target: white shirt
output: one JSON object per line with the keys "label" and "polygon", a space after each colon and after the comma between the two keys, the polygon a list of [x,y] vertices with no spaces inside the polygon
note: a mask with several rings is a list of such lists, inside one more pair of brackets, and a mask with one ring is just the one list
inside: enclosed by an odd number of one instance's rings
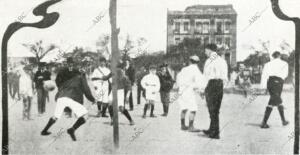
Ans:
{"label": "white shirt", "polygon": [[192,64],[188,66],[183,68],[178,75],[177,79],[177,83],[179,87],[179,92],[183,92],[187,89],[195,89],[204,90],[206,86],[207,82],[207,81],[196,64]]}
{"label": "white shirt", "polygon": [[146,91],[159,92],[160,88],[160,81],[158,76],[154,74],[151,74],[151,73],[147,75],[142,78],[141,83],[142,86]]}
{"label": "white shirt", "polygon": [[206,61],[204,67],[204,76],[205,76],[207,80],[216,79],[222,79],[224,83],[225,81],[226,83],[228,76],[228,67],[226,61],[214,52],[213,51],[210,55],[210,56]]}
{"label": "white shirt", "polygon": [[157,94],[159,93],[160,87],[160,82],[159,77],[155,74],[151,74],[151,73],[147,75],[142,78],[141,83],[142,87],[145,89],[146,93],[145,96],[146,94],[146,99],[149,100],[155,100],[153,101],[157,100]]}
{"label": "white shirt", "polygon": [[[107,76],[112,72],[106,67],[97,67],[99,68],[95,68],[95,70],[94,70],[91,78],[104,78],[102,77]],[[96,80],[92,82],[94,83],[93,84],[97,86],[100,85],[102,85],[104,81],[102,80]],[[107,84],[108,84],[108,83],[106,80]]]}
{"label": "white shirt", "polygon": [[261,88],[265,89],[267,87],[267,83],[268,79],[270,76],[274,76],[282,78],[284,81],[288,74],[288,63],[287,63],[279,58],[277,58],[265,64],[264,68],[263,69],[261,81]]}

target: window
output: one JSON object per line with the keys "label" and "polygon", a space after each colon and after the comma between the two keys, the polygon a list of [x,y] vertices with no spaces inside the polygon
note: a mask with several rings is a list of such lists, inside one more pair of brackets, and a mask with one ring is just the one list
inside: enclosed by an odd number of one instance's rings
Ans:
{"label": "window", "polygon": [[189,31],[189,22],[184,22],[184,31]]}
{"label": "window", "polygon": [[222,38],[218,37],[217,39],[216,37],[216,43],[217,45],[221,45],[222,43]]}
{"label": "window", "polygon": [[205,37],[204,40],[204,45],[210,44],[209,43],[209,37]]}
{"label": "window", "polygon": [[225,33],[229,33],[231,28],[231,22],[230,21],[226,21],[225,24]]}
{"label": "window", "polygon": [[175,22],[175,31],[179,33],[180,31],[180,22]]}
{"label": "window", "polygon": [[180,42],[180,38],[176,37],[175,40],[175,44],[179,44]]}
{"label": "window", "polygon": [[225,39],[225,43],[228,47],[229,49],[231,46],[231,37],[230,39],[229,37]]}
{"label": "window", "polygon": [[196,32],[198,33],[202,33],[202,23],[200,22],[196,22]]}
{"label": "window", "polygon": [[203,25],[203,33],[209,33],[209,22],[204,22]]}
{"label": "window", "polygon": [[222,33],[222,22],[218,22],[216,23],[217,27],[217,33]]}

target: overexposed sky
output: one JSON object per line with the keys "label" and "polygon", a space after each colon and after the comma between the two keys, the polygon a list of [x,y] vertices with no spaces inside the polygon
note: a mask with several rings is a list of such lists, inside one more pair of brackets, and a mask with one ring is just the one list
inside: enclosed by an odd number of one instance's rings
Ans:
{"label": "overexposed sky", "polygon": [[[242,60],[253,51],[244,48],[250,44],[258,47],[258,40],[270,40],[271,51],[279,48],[278,44],[285,39],[290,45],[294,47],[294,25],[290,22],[284,22],[278,19],[273,13],[270,6],[270,0],[118,0],[118,25],[121,30],[120,35],[123,39],[128,33],[132,38],[143,37],[148,40],[149,52],[153,52],[166,49],[166,22],[167,10],[179,10],[183,11],[187,6],[199,4],[232,4],[238,15],[237,24],[237,59]],[[22,46],[22,43],[32,43],[39,40],[44,40],[45,44],[54,43],[61,46],[63,50],[74,46],[80,46],[94,50],[96,41],[99,36],[106,33],[110,33],[110,26],[108,12],[109,0],[63,0],[50,8],[49,7],[48,12],[57,11],[60,13],[60,17],[56,24],[49,28],[45,29],[24,28],[14,34],[9,43],[8,49],[10,55],[28,55],[28,50]],[[7,26],[23,14],[28,14],[21,22],[37,22],[41,17],[36,17],[30,12],[32,8],[45,0],[0,0],[0,32],[1,40]],[[280,0],[283,11],[292,16],[296,16],[300,17],[300,0]],[[244,31],[243,30],[249,25],[249,21],[256,13],[268,8],[257,21]],[[106,12],[106,16],[100,22],[93,26],[93,21],[98,15]]]}

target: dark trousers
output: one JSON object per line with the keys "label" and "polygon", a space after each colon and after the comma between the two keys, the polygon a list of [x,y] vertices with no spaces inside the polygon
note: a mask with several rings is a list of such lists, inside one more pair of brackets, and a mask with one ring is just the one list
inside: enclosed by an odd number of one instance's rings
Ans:
{"label": "dark trousers", "polygon": [[45,112],[46,97],[47,93],[43,88],[37,88],[37,98],[38,102],[37,100],[38,109],[38,113],[41,114]]}
{"label": "dark trousers", "polygon": [[142,94],[142,96],[145,97],[145,90],[141,87],[143,86],[138,86],[137,89],[137,104],[140,104],[141,96],[141,92]]}
{"label": "dark trousers", "polygon": [[[130,110],[133,110],[134,107],[134,105],[133,105],[133,97],[132,97],[132,91],[130,92],[130,96],[129,96],[129,108]],[[126,95],[127,94],[127,91],[124,91]],[[124,99],[126,99],[124,98]],[[124,100],[124,101],[126,101]]]}
{"label": "dark trousers", "polygon": [[9,82],[8,84],[9,94],[12,98],[13,96],[13,86],[12,82]]}
{"label": "dark trousers", "polygon": [[16,98],[15,97],[17,93],[18,100],[20,98],[19,89],[19,83],[15,82],[14,82],[12,86],[13,88],[12,98]]}
{"label": "dark trousers", "polygon": [[209,130],[212,135],[218,135],[219,133],[219,113],[222,100],[223,96],[223,81],[219,79],[215,79],[217,80],[209,80],[208,84],[205,90],[205,93],[207,104],[208,109],[210,117],[210,125]]}
{"label": "dark trousers", "polygon": [[281,95],[283,87],[283,85],[284,81],[280,78],[278,77],[272,76],[270,77],[269,78],[267,84],[267,88],[270,94],[269,105],[276,106],[280,105],[282,102]]}
{"label": "dark trousers", "polygon": [[168,112],[170,100],[170,92],[168,92],[160,91],[161,103],[162,101],[163,107],[163,111],[166,115]]}

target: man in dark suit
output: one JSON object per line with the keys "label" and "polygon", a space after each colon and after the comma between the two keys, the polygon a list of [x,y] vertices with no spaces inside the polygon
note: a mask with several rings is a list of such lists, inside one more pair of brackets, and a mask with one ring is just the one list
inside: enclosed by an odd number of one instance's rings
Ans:
{"label": "man in dark suit", "polygon": [[40,64],[39,62],[39,67],[37,72],[36,73],[34,77],[35,86],[36,86],[38,102],[37,101],[38,107],[38,111],[39,115],[43,114],[45,111],[46,97],[47,93],[45,89],[43,87],[44,81],[50,80],[51,78],[51,74],[50,72],[46,70],[46,63],[42,62]]}
{"label": "man in dark suit", "polygon": [[147,69],[146,71],[145,67],[142,67],[140,71],[138,72],[136,76],[137,78],[137,104],[140,104],[141,98],[141,92],[142,94],[142,95],[145,99],[145,91],[141,85],[141,81],[144,76],[148,74]]}
{"label": "man in dark suit", "polygon": [[[135,70],[129,60],[124,61],[126,62],[125,71],[126,76],[128,77],[131,83],[131,86],[133,86],[135,81]],[[130,92],[129,101],[129,105],[130,111],[132,111],[134,107],[133,102],[132,92]]]}

